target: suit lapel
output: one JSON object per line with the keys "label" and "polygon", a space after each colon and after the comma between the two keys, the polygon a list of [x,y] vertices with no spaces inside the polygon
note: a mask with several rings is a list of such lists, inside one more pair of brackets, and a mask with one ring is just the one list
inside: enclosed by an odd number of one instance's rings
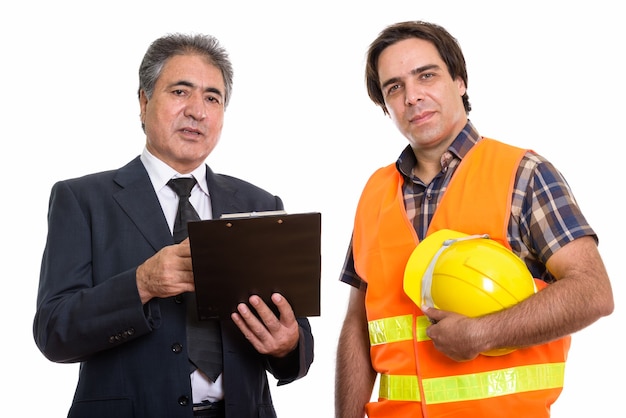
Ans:
{"label": "suit lapel", "polygon": [[[146,170],[138,157],[120,169],[116,174],[113,180],[122,188],[112,196],[135,224],[145,238],[156,251],[167,245],[174,243],[166,220],[155,192]],[[222,214],[244,212],[250,209],[240,198],[238,190],[218,176],[207,166],[206,176],[211,198],[212,212],[213,219],[218,219]]]}
{"label": "suit lapel", "polygon": [[138,156],[127,165],[119,170],[113,180],[122,187],[118,192],[114,193],[113,197],[134,223],[141,233],[156,251],[160,250],[163,246],[173,244],[173,239],[170,233],[168,225],[147,173]]}
{"label": "suit lapel", "polygon": [[219,219],[222,214],[244,212],[248,210],[239,198],[239,191],[230,184],[224,181],[224,179],[216,175],[207,165],[206,175],[211,201],[213,219]]}

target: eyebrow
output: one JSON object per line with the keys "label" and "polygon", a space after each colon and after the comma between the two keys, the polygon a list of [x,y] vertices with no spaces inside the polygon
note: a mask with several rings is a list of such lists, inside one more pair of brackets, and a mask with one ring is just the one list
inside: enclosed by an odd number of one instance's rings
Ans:
{"label": "eyebrow", "polygon": [[[197,86],[193,83],[185,80],[180,80],[178,81],[170,84],[170,87],[180,86],[184,86],[192,88],[194,88]],[[222,92],[217,88],[213,87],[208,87],[204,89],[205,94],[206,93],[213,93],[218,95],[221,97],[223,96]]]}
{"label": "eyebrow", "polygon": [[[430,64],[415,68],[409,72],[411,75],[415,75],[434,69],[441,69],[440,65],[434,64]],[[381,84],[382,89],[392,84],[394,84],[401,81],[401,77],[393,77]]]}

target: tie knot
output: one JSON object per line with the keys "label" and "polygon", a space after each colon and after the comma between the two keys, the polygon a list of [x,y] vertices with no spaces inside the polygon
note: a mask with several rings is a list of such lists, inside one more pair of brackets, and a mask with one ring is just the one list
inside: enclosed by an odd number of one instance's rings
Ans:
{"label": "tie knot", "polygon": [[170,179],[167,184],[179,197],[183,197],[188,198],[190,195],[192,189],[196,183],[196,179],[192,177],[190,178],[178,178]]}

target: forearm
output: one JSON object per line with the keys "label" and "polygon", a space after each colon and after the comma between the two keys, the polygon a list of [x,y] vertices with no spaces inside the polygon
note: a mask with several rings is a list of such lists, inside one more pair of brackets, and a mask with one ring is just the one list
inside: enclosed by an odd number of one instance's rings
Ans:
{"label": "forearm", "polygon": [[[87,287],[70,292],[52,291],[39,305],[35,316],[33,329],[35,340],[39,348],[48,359],[58,362],[74,362],[81,361],[100,351],[114,347],[143,335],[150,331],[150,327],[142,309],[134,283],[132,271],[110,279],[95,287]],[[123,338],[116,339],[118,335]]]}
{"label": "forearm", "polygon": [[341,331],[339,339],[336,363],[335,390],[335,417],[340,418],[361,418],[365,416],[365,404],[370,401],[375,380],[376,374],[371,365],[369,339],[364,307],[361,306],[364,292],[353,288],[350,306]]}
{"label": "forearm", "polygon": [[369,352],[359,347],[357,342],[351,340],[354,338],[346,333],[341,334],[339,341],[339,347],[336,365],[335,390],[335,416],[338,418],[361,418],[365,416],[365,404],[370,400],[374,384],[376,373],[371,367]]}
{"label": "forearm", "polygon": [[493,346],[506,346],[521,347],[543,343],[574,333],[588,326],[603,316],[609,315],[613,311],[614,305],[610,282],[594,241],[589,236],[574,241],[564,247],[549,260],[548,266],[558,279],[556,283],[551,285],[524,301],[504,311],[480,319],[478,331],[486,334],[486,340],[491,341]]}
{"label": "forearm", "polygon": [[574,281],[558,281],[525,301],[506,310],[480,319],[478,332],[487,334],[485,340],[491,344],[487,349],[503,347],[524,347],[548,342],[576,332],[595,322],[601,315],[590,302],[594,289],[583,290]]}

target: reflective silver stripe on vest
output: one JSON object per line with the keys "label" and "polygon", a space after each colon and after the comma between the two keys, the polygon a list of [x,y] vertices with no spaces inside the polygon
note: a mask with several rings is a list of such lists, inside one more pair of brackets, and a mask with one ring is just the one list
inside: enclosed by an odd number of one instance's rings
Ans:
{"label": "reflective silver stripe on vest", "polygon": [[[565,363],[554,363],[523,366],[473,374],[425,379],[422,382],[426,404],[438,404],[450,402],[477,400],[532,391],[559,388],[563,387]],[[418,380],[416,376],[387,375],[381,374],[379,398],[398,401],[421,401]]]}
{"label": "reflective silver stripe on vest", "polygon": [[[372,346],[380,344],[390,343],[409,340],[413,340],[412,331],[413,318],[411,314],[407,315],[393,317],[370,321],[368,323],[370,342]],[[417,341],[425,341],[430,340],[426,334],[426,328],[431,324],[426,316],[419,316],[417,319],[417,327],[416,329]]]}

